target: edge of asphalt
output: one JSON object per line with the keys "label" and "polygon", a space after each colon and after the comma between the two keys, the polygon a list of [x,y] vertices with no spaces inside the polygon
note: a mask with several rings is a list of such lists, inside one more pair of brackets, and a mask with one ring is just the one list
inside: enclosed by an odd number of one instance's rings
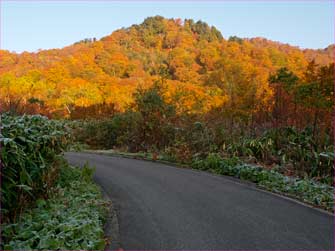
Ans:
{"label": "edge of asphalt", "polygon": [[[169,167],[188,169],[192,171],[215,176],[218,177],[223,177],[233,183],[241,185],[247,186],[252,189],[259,191],[263,193],[269,194],[288,201],[293,202],[302,206],[313,209],[321,213],[334,217],[335,214],[309,203],[301,201],[294,197],[287,194],[278,192],[278,193],[270,191],[252,182],[240,179],[235,177],[224,175],[218,174],[211,172],[194,169],[186,165],[176,163],[163,160],[154,160],[144,157],[135,156],[131,156],[123,154],[113,153],[108,153],[100,152],[92,150],[85,150],[81,153],[87,153],[92,154],[109,156],[113,157],[117,157],[147,161],[164,164]],[[108,196],[104,190],[104,192],[110,201],[111,200]]]}
{"label": "edge of asphalt", "polygon": [[112,200],[105,190],[102,186],[98,186],[101,188],[102,195],[104,199],[110,202],[109,207],[108,214],[106,218],[106,221],[103,228],[104,228],[105,240],[106,238],[107,243],[104,250],[106,251],[109,250],[119,250],[121,249],[120,236],[118,219],[117,212]]}

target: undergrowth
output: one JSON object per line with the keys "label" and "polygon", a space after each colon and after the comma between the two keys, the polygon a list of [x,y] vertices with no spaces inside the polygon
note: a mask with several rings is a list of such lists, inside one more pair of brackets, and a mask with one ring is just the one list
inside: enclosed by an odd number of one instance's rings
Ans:
{"label": "undergrowth", "polygon": [[245,180],[253,182],[267,190],[268,190],[278,193],[282,193],[325,209],[332,212],[334,208],[334,187],[306,178],[305,179],[286,176],[279,172],[279,170],[273,169],[269,170],[259,166],[244,163],[237,158],[237,157],[225,159],[216,154],[210,154],[204,159],[194,159],[191,166],[196,169],[210,171],[219,174],[233,176]]}
{"label": "undergrowth", "polygon": [[190,166],[194,169],[211,172],[217,174],[231,176],[255,183],[260,187],[267,190],[294,198],[304,202],[332,212],[334,211],[334,187],[317,181],[307,177],[302,178],[291,176],[287,176],[283,174],[280,166],[269,169],[261,166],[244,163],[240,158],[236,157],[225,158],[216,153],[209,153],[206,158],[200,157],[196,157],[189,163],[183,163],[170,156],[165,153],[156,155],[148,152],[129,153],[125,152],[119,152],[115,150],[102,150],[92,151],[92,150],[88,152],[95,152],[103,154],[115,154],[127,157],[147,159],[148,160],[155,160],[177,164],[183,164],[183,166]]}
{"label": "undergrowth", "polygon": [[86,166],[82,169],[71,167],[67,165],[63,165],[60,170],[59,178],[55,187],[51,193],[49,199],[45,200],[41,199],[37,200],[35,208],[26,211],[21,216],[17,222],[2,226],[2,237],[5,244],[1,249],[8,250],[104,250],[105,244],[103,226],[108,207],[108,203],[102,199],[101,192],[97,185],[93,183],[92,178],[94,170]]}

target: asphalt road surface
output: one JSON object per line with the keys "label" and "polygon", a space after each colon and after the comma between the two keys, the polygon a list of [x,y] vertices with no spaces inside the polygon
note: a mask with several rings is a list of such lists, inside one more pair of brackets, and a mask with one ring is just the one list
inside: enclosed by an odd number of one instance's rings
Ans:
{"label": "asphalt road surface", "polygon": [[116,206],[118,216],[120,239],[120,244],[123,249],[159,249],[172,250],[181,249],[196,250],[213,249],[284,250],[333,250],[334,244],[334,234],[333,217],[320,211],[260,190],[252,186],[227,177],[212,174],[189,169],[185,169],[148,161],[84,153],[67,153],[66,157],[72,165],[82,165],[87,161],[96,168],[95,180],[105,190]]}

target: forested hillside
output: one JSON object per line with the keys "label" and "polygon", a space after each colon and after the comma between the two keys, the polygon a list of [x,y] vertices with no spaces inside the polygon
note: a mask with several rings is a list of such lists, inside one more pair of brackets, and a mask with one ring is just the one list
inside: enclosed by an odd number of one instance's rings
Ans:
{"label": "forested hillside", "polygon": [[[289,72],[299,77],[299,82],[310,82],[306,74],[308,63],[313,60],[322,67],[332,63],[333,45],[323,50],[302,50],[296,47],[267,40],[262,38],[242,39],[237,37],[223,38],[219,30],[200,21],[173,19],[168,19],[158,16],[148,18],[141,24],[118,30],[100,40],[86,39],[62,49],[44,50],[34,53],[11,53],[7,51],[0,51],[0,104],[2,111],[9,110],[19,113],[39,113],[52,117],[80,118],[99,117],[125,111],[133,101],[132,95],[138,87],[147,88],[157,81],[163,82],[166,91],[165,98],[167,102],[176,105],[177,113],[198,114],[205,113],[215,109],[223,109],[232,114],[251,116],[272,111],[274,107],[275,87],[269,83],[269,76],[285,66]],[[316,73],[318,67],[310,64],[310,71]]]}
{"label": "forested hillside", "polygon": [[1,51],[0,80],[0,106],[2,111],[9,111],[15,114],[38,113],[54,118],[81,119],[91,119],[83,124],[74,123],[76,140],[96,148],[121,148],[127,151],[136,152],[140,151],[162,153],[179,162],[189,163],[216,154],[224,158],[239,158],[269,167],[281,166],[281,173],[303,177],[308,176],[331,184],[334,170],[332,165],[334,158],[332,120],[334,81],[333,45],[323,50],[300,49],[292,46],[260,38],[242,39],[237,37],[223,38],[218,30],[201,21],[170,19],[157,16],[146,18],[142,24],[118,30],[98,41],[94,39],[85,39],[65,48],[18,54]]}

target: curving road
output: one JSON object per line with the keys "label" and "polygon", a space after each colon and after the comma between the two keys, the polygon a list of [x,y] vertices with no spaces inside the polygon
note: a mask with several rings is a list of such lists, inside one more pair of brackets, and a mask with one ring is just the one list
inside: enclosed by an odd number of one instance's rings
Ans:
{"label": "curving road", "polygon": [[82,165],[87,161],[96,168],[95,179],[104,189],[116,205],[120,230],[120,243],[122,248],[135,250],[144,249],[190,249],[211,249],[286,250],[333,250],[334,244],[334,238],[333,217],[318,210],[300,204],[293,201],[258,190],[254,186],[235,181],[234,179],[189,169],[184,169],[153,162],[100,155],[83,153],[67,153],[66,157],[72,165]]}

